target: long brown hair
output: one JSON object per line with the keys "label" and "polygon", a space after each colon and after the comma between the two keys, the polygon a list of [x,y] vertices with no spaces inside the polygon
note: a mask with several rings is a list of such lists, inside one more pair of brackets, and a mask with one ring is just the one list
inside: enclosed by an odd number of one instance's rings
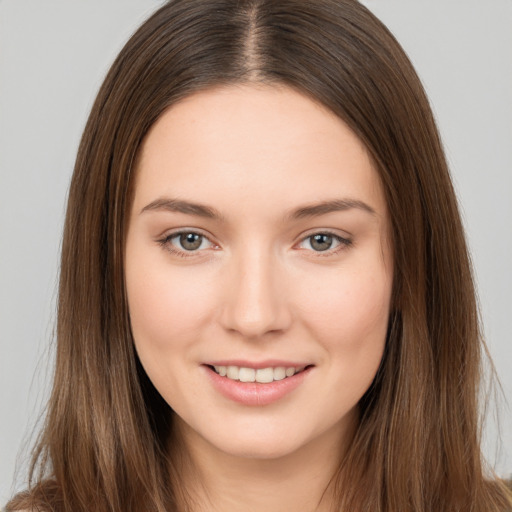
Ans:
{"label": "long brown hair", "polygon": [[135,164],[141,141],[155,121],[171,105],[194,92],[218,85],[254,82],[287,85],[324,104],[350,126],[368,148],[380,173],[391,217],[395,260],[393,303],[385,354],[378,375],[360,403],[361,420],[352,444],[333,480],[339,510],[383,512],[504,511],[511,505],[510,495],[498,480],[487,480],[480,451],[479,392],[484,345],[480,335],[474,285],[459,212],[438,133],[425,93],[411,63],[392,35],[367,9],[354,0],[170,0],[137,30],[118,56],[98,94],[81,141],[70,191],[63,241],[58,310],[56,373],[44,428],[34,453],[29,490],[9,503],[8,510],[27,508],[61,511],[171,511],[183,502],[175,463],[164,448],[172,428],[172,412],[145,375],[133,347],[124,283],[123,259],[127,214],[131,199]]}

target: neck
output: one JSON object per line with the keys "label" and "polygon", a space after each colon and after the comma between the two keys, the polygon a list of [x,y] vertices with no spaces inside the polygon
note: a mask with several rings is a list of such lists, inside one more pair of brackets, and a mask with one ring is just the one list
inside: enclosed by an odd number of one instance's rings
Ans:
{"label": "neck", "polygon": [[264,458],[242,457],[229,454],[217,449],[189,428],[178,417],[170,456],[179,464],[175,471],[179,476],[179,492],[182,502],[179,510],[190,512],[271,512],[331,512],[333,508],[333,489],[331,484],[339,469],[347,444],[344,440],[351,439],[353,431],[341,434],[339,429],[330,430],[294,452],[277,458]]}

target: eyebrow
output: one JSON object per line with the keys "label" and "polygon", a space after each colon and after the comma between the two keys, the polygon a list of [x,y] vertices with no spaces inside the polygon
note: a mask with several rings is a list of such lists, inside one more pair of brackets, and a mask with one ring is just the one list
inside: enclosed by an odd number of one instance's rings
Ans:
{"label": "eyebrow", "polygon": [[[323,201],[318,203],[308,204],[287,212],[284,217],[284,221],[291,221],[315,217],[338,211],[346,211],[352,209],[358,209],[375,216],[376,212],[371,206],[364,202],[356,199],[345,198]],[[165,211],[182,213],[210,219],[222,222],[226,222],[226,217],[213,207],[204,204],[192,202],[180,199],[163,197],[155,200],[147,205],[141,210],[141,214],[148,211]]]}
{"label": "eyebrow", "polygon": [[347,198],[345,199],[337,199],[329,200],[318,203],[303,206],[296,209],[285,215],[285,219],[290,220],[296,220],[306,218],[319,216],[338,211],[344,211],[352,209],[358,209],[373,215],[377,215],[375,210],[365,202],[354,199]]}
{"label": "eyebrow", "polygon": [[160,198],[153,201],[147,205],[141,210],[141,214],[147,211],[162,211],[177,212],[215,220],[223,222],[226,220],[224,216],[214,208],[200,203],[196,203],[180,199],[166,198]]}

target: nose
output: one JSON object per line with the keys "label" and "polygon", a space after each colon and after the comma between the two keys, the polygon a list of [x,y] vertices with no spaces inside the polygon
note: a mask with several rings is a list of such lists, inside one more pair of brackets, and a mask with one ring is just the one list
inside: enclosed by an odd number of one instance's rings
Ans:
{"label": "nose", "polygon": [[221,322],[226,330],[237,333],[247,339],[259,339],[270,333],[275,333],[285,331],[291,323],[291,314],[285,282],[282,270],[273,257],[263,251],[246,251],[234,258],[227,270],[228,278],[223,294],[221,317]]}

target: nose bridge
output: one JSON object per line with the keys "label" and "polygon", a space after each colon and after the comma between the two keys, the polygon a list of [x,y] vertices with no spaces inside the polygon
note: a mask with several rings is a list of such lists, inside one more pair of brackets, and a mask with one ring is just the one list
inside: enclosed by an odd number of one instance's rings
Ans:
{"label": "nose bridge", "polygon": [[266,332],[284,330],[287,326],[290,319],[285,288],[277,259],[270,249],[263,244],[253,245],[242,248],[233,254],[227,271],[229,275],[229,284],[226,288],[222,314],[222,321],[226,329],[237,331],[246,338],[255,338],[263,336]]}

